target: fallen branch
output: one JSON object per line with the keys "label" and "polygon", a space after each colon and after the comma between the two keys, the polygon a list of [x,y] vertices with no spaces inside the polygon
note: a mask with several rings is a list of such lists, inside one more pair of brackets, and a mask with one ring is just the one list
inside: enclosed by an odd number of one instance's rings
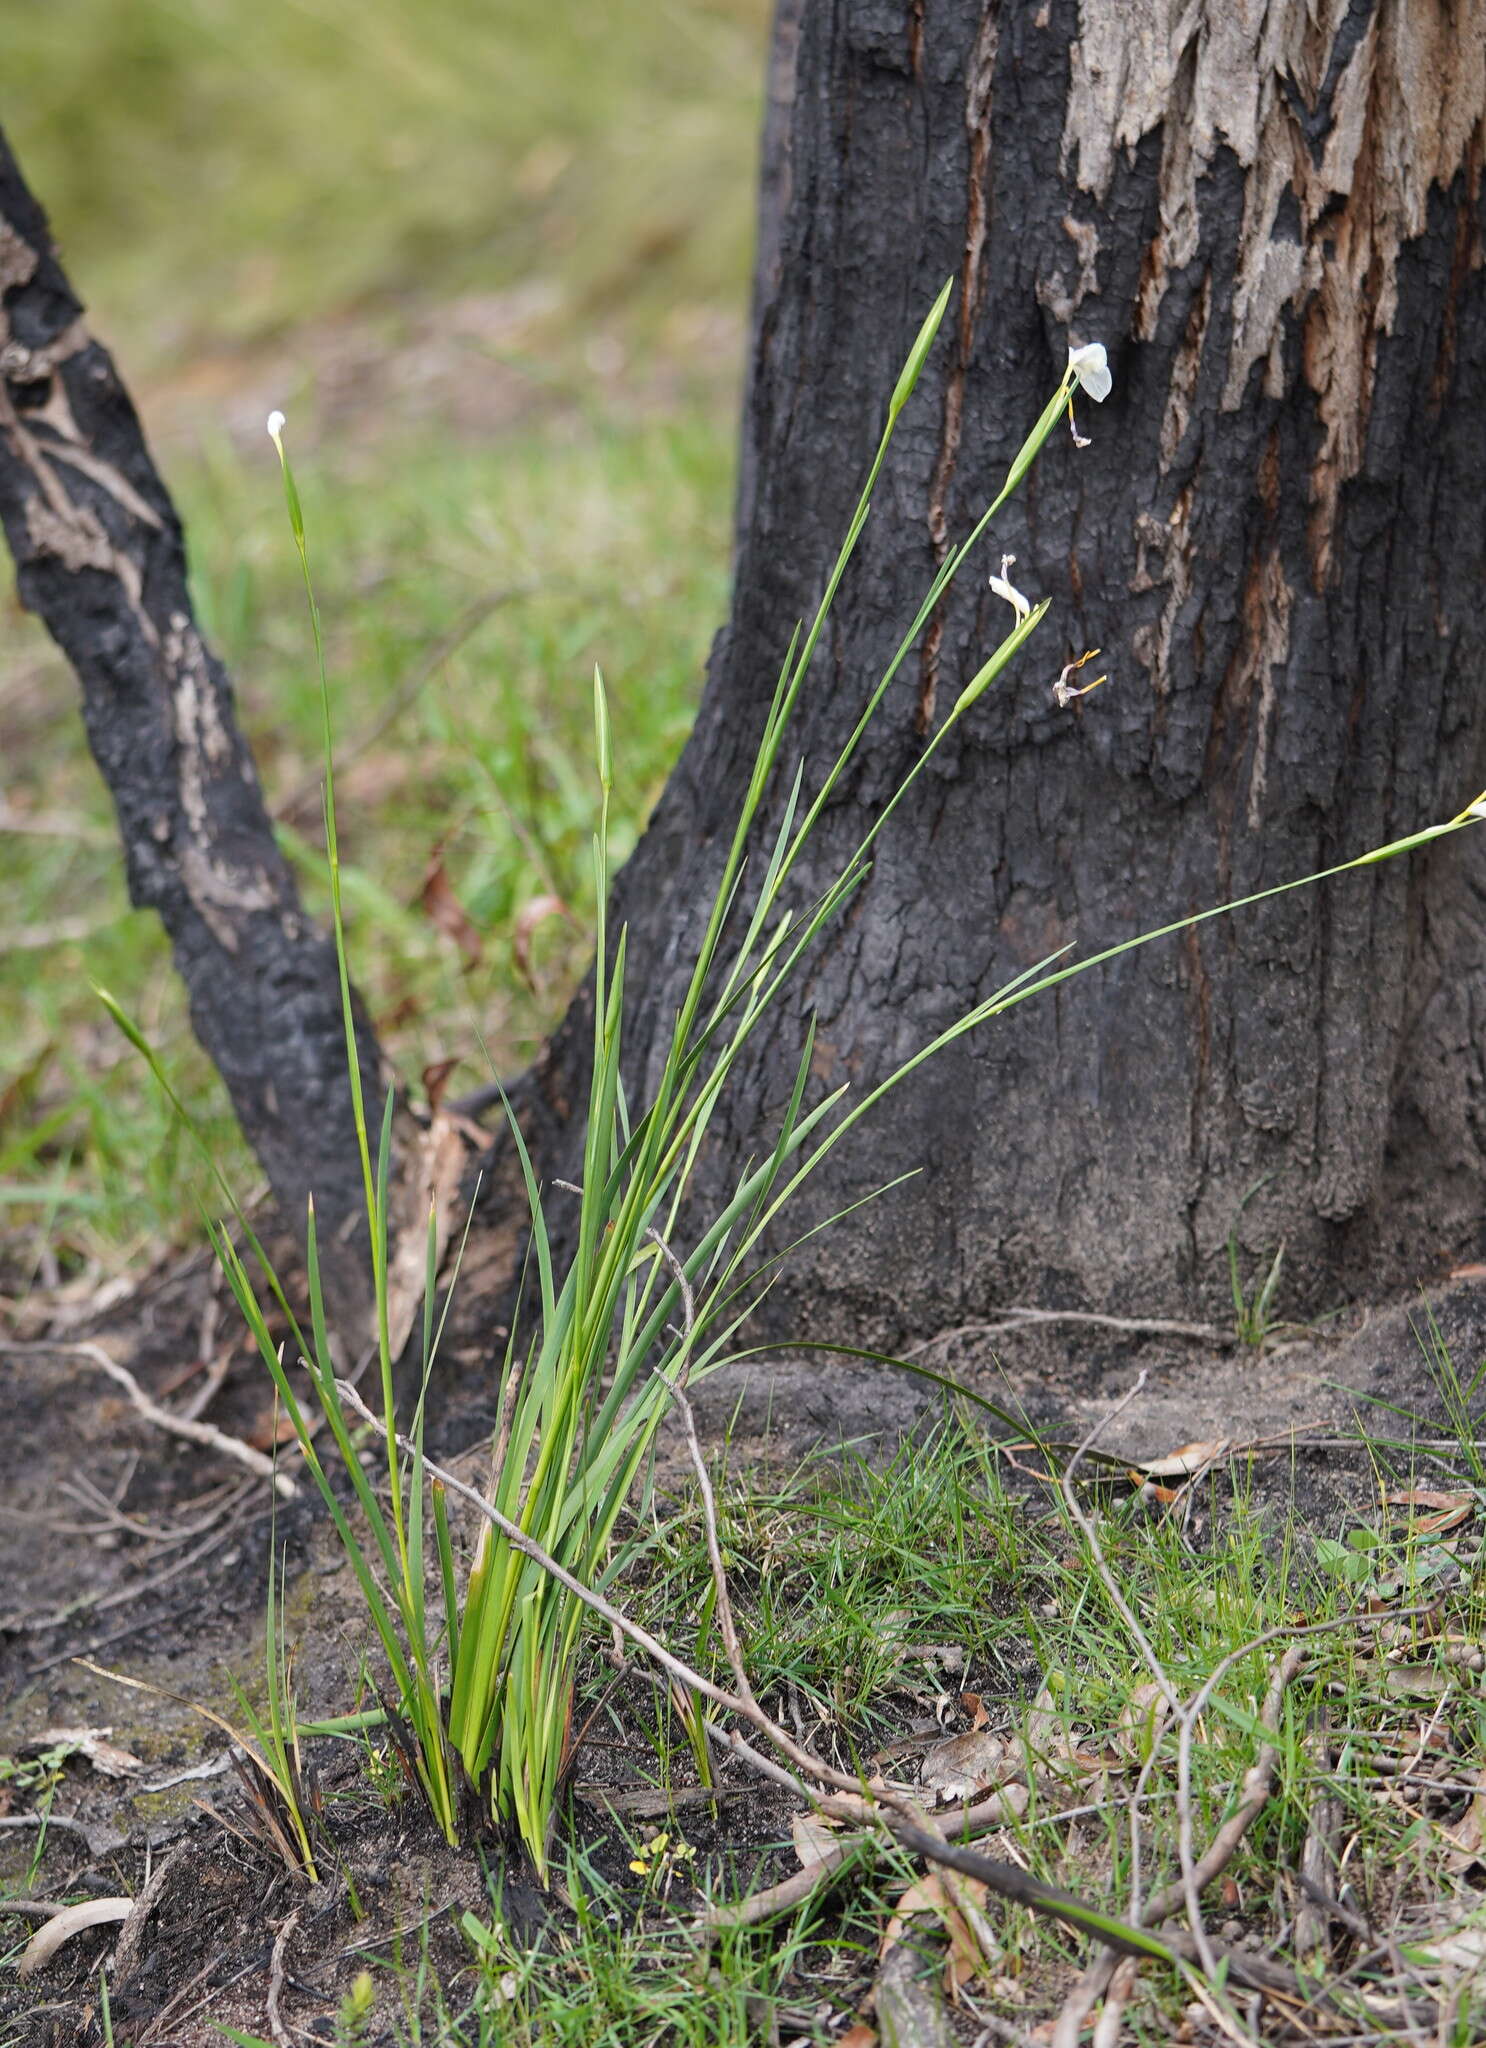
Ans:
{"label": "fallen branch", "polygon": [[[815,1862],[777,1884],[753,1894],[733,1905],[710,1909],[695,1922],[698,1931],[755,1924],[806,1901],[823,1883],[830,1882],[841,1865],[854,1855],[874,1855],[883,1847],[883,1835],[871,1826],[841,1837]],[[957,1831],[967,1836],[1021,1821],[1024,1802],[1008,1796],[1024,1788],[1007,1785],[978,1805],[952,1815]],[[713,1735],[721,1747],[726,1745],[720,1730]]]}
{"label": "fallen branch", "polygon": [[755,1925],[798,1907],[839,1879],[849,1861],[881,1841],[881,1837],[865,1830],[831,1845],[814,1861],[782,1881],[751,1894],[733,1905],[709,1909],[696,1923],[698,1931],[714,1931]]}
{"label": "fallen branch", "polygon": [[179,1847],[156,1863],[143,1887],[135,1896],[130,1913],[122,1928],[110,1965],[111,1979],[116,1986],[125,1984],[138,1966],[148,1923],[167,1887],[173,1868],[181,1852]]}
{"label": "fallen branch", "polygon": [[923,1968],[923,1959],[913,1945],[900,1941],[889,1950],[876,1979],[875,2002],[884,2048],[955,2048],[957,2038],[940,1995]]}

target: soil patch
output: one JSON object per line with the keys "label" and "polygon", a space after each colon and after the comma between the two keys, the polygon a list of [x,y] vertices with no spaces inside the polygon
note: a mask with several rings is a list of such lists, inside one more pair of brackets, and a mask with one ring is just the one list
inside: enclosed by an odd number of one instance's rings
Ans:
{"label": "soil patch", "polygon": [[[279,1960],[276,2011],[306,2040],[333,2038],[335,2015],[369,1953],[427,1945],[433,1978],[454,1985],[473,1965],[461,1915],[504,1913],[514,1933],[533,1934],[551,1911],[498,1841],[454,1852],[430,1825],[416,1797],[387,1792],[391,1751],[375,1762],[342,1744],[312,1744],[330,1881],[310,1890],[235,1827],[245,1825],[221,1734],[185,1703],[236,1713],[230,1676],[262,1697],[264,1584],[271,1531],[282,1557],[290,1633],[303,1639],[296,1681],[305,1719],[343,1713],[356,1697],[363,1624],[355,1583],[309,1490],[272,1507],[267,1486],[209,1451],[162,1436],[82,1352],[0,1343],[0,1399],[10,1425],[0,1500],[0,1757],[18,1757],[50,1729],[107,1728],[140,1768],[119,1780],[71,1763],[51,1800],[52,1824],[39,1862],[34,1828],[0,1829],[0,1876],[34,1894],[135,1896],[154,1882],[152,1917],[109,1983],[130,2047],[219,2041],[213,2021],[272,2037],[267,2002]],[[1254,1350],[1082,1323],[947,1334],[919,1358],[1008,1413],[994,1431],[1081,1443],[1144,1369],[1146,1388],[1099,1436],[1098,1450],[1145,1462],[1191,1444],[1252,1446],[1251,1494],[1279,1532],[1295,1522],[1327,1535],[1376,1496],[1376,1453],[1360,1448],[1361,1431],[1396,1442],[1400,1470],[1461,1469],[1448,1358],[1466,1385],[1486,1351],[1486,1286],[1468,1281],[1355,1318],[1341,1332]],[[814,1354],[758,1360],[716,1376],[697,1392],[704,1430],[740,1464],[792,1462],[826,1442],[872,1455],[943,1413],[944,1387],[893,1368]],[[274,1421],[265,1375],[211,1310],[213,1280],[195,1260],[153,1279],[124,1310],[54,1341],[102,1344],[157,1401],[178,1402],[229,1353],[209,1413],[224,1431],[268,1442]],[[120,1937],[113,1925],[77,1938],[32,1986],[7,1986],[0,2004],[8,2042],[101,2042],[96,1969]],[[704,1859],[727,1862],[738,1885],[768,1883],[792,1869],[786,1811],[750,1781],[746,1794],[688,1814],[687,1833]],[[604,1783],[634,1791],[633,1760],[596,1746],[580,1757],[579,1841],[622,1881],[629,1839],[597,1796]],[[176,1697],[129,1691],[73,1661],[84,1655]],[[674,1443],[663,1456],[662,1477],[680,1468]],[[459,1438],[458,1418],[444,1418],[440,1437]],[[0,1820],[25,1821],[20,1799]]]}

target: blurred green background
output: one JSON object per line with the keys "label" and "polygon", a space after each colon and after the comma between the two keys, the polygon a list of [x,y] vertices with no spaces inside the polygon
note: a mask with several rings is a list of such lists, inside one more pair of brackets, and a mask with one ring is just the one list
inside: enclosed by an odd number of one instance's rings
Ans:
{"label": "blurred green background", "polygon": [[[723,617],[768,0],[614,0],[605,8],[538,0],[4,0],[0,116],[100,337],[115,353],[187,525],[198,608],[232,672],[271,803],[311,904],[325,906],[319,859],[318,700],[306,619],[265,414],[286,410],[332,666],[353,966],[403,1073],[455,1059],[454,1091],[522,1065],[561,1010],[591,933],[591,665],[601,661],[613,693],[623,844],[641,825],[688,726],[710,637]],[[0,1297],[70,1282],[83,1291],[195,1233],[193,1149],[99,1010],[89,983],[102,981],[143,1021],[238,1187],[257,1184],[220,1089],[194,1044],[156,921],[128,908],[109,805],[84,746],[72,675],[16,600],[6,568],[0,682]]]}

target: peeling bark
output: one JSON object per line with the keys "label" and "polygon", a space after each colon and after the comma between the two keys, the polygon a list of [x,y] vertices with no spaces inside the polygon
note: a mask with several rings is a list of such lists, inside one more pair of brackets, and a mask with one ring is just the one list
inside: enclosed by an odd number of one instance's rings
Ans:
{"label": "peeling bark", "polygon": [[[1006,549],[1023,590],[1056,599],[1049,630],[953,738],[881,840],[873,875],[750,1060],[702,1168],[701,1202],[713,1201],[773,1128],[808,1011],[818,1022],[817,1084],[870,1085],[950,1019],[1059,943],[1093,951],[1173,916],[1316,869],[1453,813],[1486,782],[1486,296],[1481,220],[1486,30],[1481,0],[1161,0],[1012,7],[975,0],[827,0],[790,14],[766,173],[768,204],[745,423],[736,589],[692,740],[617,890],[633,980],[655,1021],[671,1015],[793,620],[809,615],[850,512],[905,345],[947,274],[959,296],[901,429],[810,685],[801,742],[814,762],[834,756],[950,539],[973,523],[1077,342],[1104,341],[1116,378],[1082,454],[1060,437],[938,616],[825,826],[806,897],[915,759],[922,723],[973,674],[1001,625],[984,576]],[[835,1160],[788,1235],[906,1171],[921,1177],[798,1251],[773,1308],[776,1323],[899,1334],[970,1318],[1002,1299],[1189,1312],[1224,1298],[1223,1244],[1246,1190],[1272,1175],[1243,1217],[1255,1256],[1287,1240],[1288,1314],[1420,1273],[1479,1239],[1486,1154],[1486,843],[1464,834],[1427,855],[1276,902],[1113,964],[998,1021],[915,1078]],[[553,1158],[584,1081],[582,999],[531,1092]],[[1059,711],[1050,688],[1063,660],[1098,645],[1113,679],[1085,704]],[[639,1044],[631,1081],[643,1094],[653,1048]]]}
{"label": "peeling bark", "polygon": [[[222,1074],[243,1130],[261,1161],[286,1220],[300,1231],[313,1193],[329,1296],[346,1338],[359,1347],[368,1321],[371,1276],[334,945],[306,916],[272,831],[250,752],[236,724],[228,675],[203,640],[191,610],[182,530],[109,354],[91,337],[38,207],[0,136],[0,519],[16,561],[19,597],[44,623],[78,674],[89,741],[116,805],[132,902],[157,910],[170,937],[198,1037]],[[395,1258],[394,1295],[409,1318],[422,1281],[424,1207],[418,1189],[450,1171],[448,1132],[424,1129],[403,1108],[397,1118],[395,1246],[415,1238],[408,1274]],[[377,1117],[391,1078],[358,1002],[358,1049],[370,1116]]]}

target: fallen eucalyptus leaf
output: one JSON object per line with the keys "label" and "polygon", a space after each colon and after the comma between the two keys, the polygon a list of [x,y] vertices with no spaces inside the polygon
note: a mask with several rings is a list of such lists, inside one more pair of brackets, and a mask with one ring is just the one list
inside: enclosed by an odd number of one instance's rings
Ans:
{"label": "fallen eucalyptus leaf", "polygon": [[966,1800],[993,1788],[1021,1769],[1020,1753],[1013,1758],[1007,1738],[983,1729],[974,1729],[935,1744],[925,1755],[920,1766],[920,1781],[946,1801]]}
{"label": "fallen eucalyptus leaf", "polygon": [[65,1908],[46,1922],[37,1932],[27,1946],[17,1967],[18,1977],[27,1979],[41,1969],[64,1944],[75,1935],[98,1925],[122,1922],[128,1919],[134,1903],[130,1897],[116,1897],[90,1900]]}
{"label": "fallen eucalyptus leaf", "polygon": [[1222,1457],[1231,1446],[1232,1439],[1223,1438],[1205,1442],[1187,1443],[1168,1455],[1148,1460],[1131,1460],[1131,1470],[1137,1477],[1151,1480],[1178,1477],[1187,1477]]}
{"label": "fallen eucalyptus leaf", "polygon": [[802,1869],[811,1869],[835,1855],[840,1845],[838,1830],[840,1824],[818,1814],[795,1814],[791,1821],[791,1831],[795,1849]]}

